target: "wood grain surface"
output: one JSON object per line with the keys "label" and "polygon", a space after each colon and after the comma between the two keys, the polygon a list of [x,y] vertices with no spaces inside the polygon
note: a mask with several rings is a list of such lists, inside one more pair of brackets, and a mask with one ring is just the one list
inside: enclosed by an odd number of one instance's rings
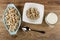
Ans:
{"label": "wood grain surface", "polygon": [[[0,40],[60,40],[60,0],[0,0]],[[54,28],[50,28],[45,22],[43,19],[43,23],[38,25],[29,24],[22,21],[22,26],[28,26],[33,29],[40,30],[42,30],[46,32],[47,33],[43,34],[36,32],[31,31],[27,32],[23,32],[22,30],[19,30],[17,34],[15,36],[11,36],[5,28],[3,22],[2,23],[3,19],[3,15],[4,11],[7,6],[7,4],[12,3],[14,3],[20,12],[22,16],[22,14],[24,5],[26,2],[32,2],[42,4],[45,6],[44,13],[44,20],[46,16],[49,12],[53,12],[57,14],[58,16],[58,21],[54,26]]]}

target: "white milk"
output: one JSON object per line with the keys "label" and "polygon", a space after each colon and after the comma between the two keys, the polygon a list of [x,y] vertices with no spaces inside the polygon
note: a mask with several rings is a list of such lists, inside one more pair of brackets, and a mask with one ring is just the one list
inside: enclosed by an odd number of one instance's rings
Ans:
{"label": "white milk", "polygon": [[51,13],[48,14],[45,19],[46,23],[51,27],[51,25],[57,23],[58,18],[56,14],[51,12]]}

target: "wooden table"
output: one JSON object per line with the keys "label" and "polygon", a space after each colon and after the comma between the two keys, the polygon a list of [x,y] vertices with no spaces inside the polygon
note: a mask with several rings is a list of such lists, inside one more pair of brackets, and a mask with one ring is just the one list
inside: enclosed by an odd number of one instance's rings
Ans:
{"label": "wooden table", "polygon": [[[60,40],[60,0],[0,0],[0,40]],[[43,19],[43,23],[38,25],[29,24],[24,22],[22,22],[22,26],[28,26],[33,29],[42,30],[46,32],[47,33],[43,34],[36,32],[28,31],[30,32],[24,32],[20,30],[18,32],[15,36],[11,36],[5,28],[3,22],[2,23],[3,17],[3,13],[5,9],[7,6],[7,4],[12,3],[14,3],[19,10],[22,15],[23,9],[23,7],[26,2],[33,2],[37,3],[42,4],[45,6],[44,17],[50,12],[55,12],[58,16],[58,22],[54,25],[55,27],[54,28],[50,28],[45,22]]]}

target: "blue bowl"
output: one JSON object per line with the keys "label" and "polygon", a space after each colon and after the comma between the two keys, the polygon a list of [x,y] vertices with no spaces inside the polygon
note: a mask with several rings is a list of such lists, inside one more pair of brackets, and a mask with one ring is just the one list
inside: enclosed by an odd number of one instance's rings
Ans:
{"label": "blue bowl", "polygon": [[[3,22],[7,31],[8,31],[10,35],[15,35],[17,32],[21,24],[21,15],[17,8],[16,8],[14,4],[8,4],[8,5],[4,12],[4,17]],[[16,31],[13,32],[9,31],[8,27],[6,23],[6,19],[5,15],[8,9],[8,8],[12,7],[13,7],[17,10],[20,17],[19,24],[16,30]]]}

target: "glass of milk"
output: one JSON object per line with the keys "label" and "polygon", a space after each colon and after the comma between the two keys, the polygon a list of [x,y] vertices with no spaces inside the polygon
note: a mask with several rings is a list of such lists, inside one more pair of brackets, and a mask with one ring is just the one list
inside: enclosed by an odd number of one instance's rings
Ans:
{"label": "glass of milk", "polygon": [[49,13],[45,18],[45,22],[49,25],[49,27],[53,28],[54,26],[54,24],[56,24],[58,19],[57,15],[54,13],[53,12]]}

